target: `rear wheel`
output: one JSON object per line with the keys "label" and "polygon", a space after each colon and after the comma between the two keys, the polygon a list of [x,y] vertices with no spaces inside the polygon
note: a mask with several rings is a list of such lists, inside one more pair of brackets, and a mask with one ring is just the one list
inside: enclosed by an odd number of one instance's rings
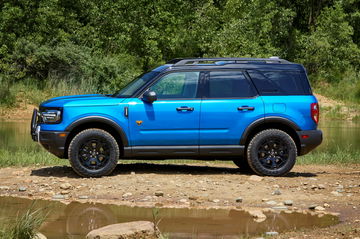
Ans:
{"label": "rear wheel", "polygon": [[103,130],[99,129],[87,129],[77,134],[72,140],[69,146],[68,153],[71,165],[74,171],[81,176],[86,177],[99,177],[103,176],[108,175],[114,170],[117,164],[119,157],[119,147],[116,141],[113,136],[109,133]]}
{"label": "rear wheel", "polygon": [[250,167],[246,158],[237,158],[239,159],[234,159],[233,161],[236,166],[238,166],[241,171],[248,172],[253,170]]}
{"label": "rear wheel", "polygon": [[295,163],[297,154],[297,150],[296,145],[293,139],[286,132],[276,129],[269,129],[260,132],[252,138],[248,146],[247,151],[247,157],[249,165],[253,171],[260,175],[273,176],[281,176],[287,174],[293,167]]}

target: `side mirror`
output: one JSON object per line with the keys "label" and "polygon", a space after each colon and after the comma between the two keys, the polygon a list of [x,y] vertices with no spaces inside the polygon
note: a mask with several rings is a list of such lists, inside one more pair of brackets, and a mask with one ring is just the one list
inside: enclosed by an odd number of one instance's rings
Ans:
{"label": "side mirror", "polygon": [[152,103],[157,100],[157,96],[155,92],[153,91],[146,91],[143,95],[143,96],[142,100],[149,103]]}

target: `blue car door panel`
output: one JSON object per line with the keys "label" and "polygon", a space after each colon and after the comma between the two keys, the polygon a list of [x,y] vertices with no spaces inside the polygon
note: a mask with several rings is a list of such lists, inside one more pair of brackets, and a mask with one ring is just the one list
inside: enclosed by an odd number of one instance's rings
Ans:
{"label": "blue car door panel", "polygon": [[161,77],[154,85],[150,86],[149,90],[154,91],[159,99],[152,103],[148,103],[137,98],[129,99],[129,126],[132,146],[161,146],[184,145],[190,145],[195,146],[199,145],[199,127],[201,99],[197,98],[199,87],[199,78],[200,72],[174,72]]}
{"label": "blue car door panel", "polygon": [[264,117],[264,105],[261,97],[257,95],[255,88],[242,71],[213,71],[208,74],[204,97],[201,104],[200,125],[200,137],[199,141],[200,145],[238,145],[242,134],[247,127],[256,120]]}

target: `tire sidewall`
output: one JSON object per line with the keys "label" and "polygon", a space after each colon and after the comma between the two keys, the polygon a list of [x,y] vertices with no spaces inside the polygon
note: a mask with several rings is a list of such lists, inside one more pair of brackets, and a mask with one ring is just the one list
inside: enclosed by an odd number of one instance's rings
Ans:
{"label": "tire sidewall", "polygon": [[[116,141],[111,134],[103,130],[99,129],[88,129],[83,131],[82,131],[75,136],[72,140],[69,146],[68,152],[70,163],[75,172],[81,176],[86,177],[99,177],[103,176],[108,175],[114,170],[117,164],[119,157],[119,147]],[[99,138],[105,141],[108,145],[110,149],[110,155],[108,160],[106,164],[102,168],[94,170],[89,169],[83,166],[80,161],[79,156],[79,149],[82,144],[90,138]]]}
{"label": "tire sidewall", "polygon": [[[255,172],[260,175],[269,176],[282,176],[288,173],[293,167],[296,161],[297,151],[296,145],[294,141],[286,132],[276,129],[270,129],[262,131],[253,137],[248,146],[247,151],[247,156],[249,165],[253,170]],[[266,138],[277,138],[283,141],[287,148],[289,156],[285,164],[281,168],[275,169],[269,169],[264,167],[261,163],[258,157],[258,149],[263,142]]]}

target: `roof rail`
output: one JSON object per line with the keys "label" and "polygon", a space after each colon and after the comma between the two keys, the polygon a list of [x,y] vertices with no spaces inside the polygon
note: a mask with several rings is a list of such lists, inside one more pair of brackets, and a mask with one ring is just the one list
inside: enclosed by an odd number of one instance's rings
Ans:
{"label": "roof rail", "polygon": [[166,62],[166,64],[174,64],[182,60],[184,60],[184,58],[176,58],[172,59]]}
{"label": "roof rail", "polygon": [[221,62],[228,61],[232,64],[251,63],[257,62],[268,63],[275,63],[286,64],[290,63],[289,61],[282,59],[278,57],[272,57],[268,58],[198,58],[178,59],[174,59],[170,61],[169,62],[169,63],[175,61],[175,62],[173,66],[183,66],[196,65],[201,64],[202,61],[204,65],[208,63],[205,62]]}

